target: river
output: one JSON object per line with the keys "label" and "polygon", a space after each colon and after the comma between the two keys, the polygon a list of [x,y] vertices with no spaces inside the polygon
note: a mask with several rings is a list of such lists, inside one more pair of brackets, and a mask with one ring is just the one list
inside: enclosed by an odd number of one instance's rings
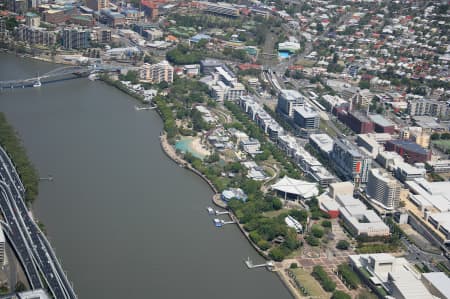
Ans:
{"label": "river", "polygon": [[[228,225],[221,229],[215,228],[205,209],[211,202],[212,191],[200,178],[169,160],[161,150],[158,137],[163,124],[155,111],[135,111],[135,101],[119,91],[101,82],[91,82],[85,78],[44,85],[40,87],[0,91],[0,111],[4,112],[21,137],[32,161],[42,177],[52,175],[55,180],[40,182],[40,194],[33,208],[34,215],[45,224],[49,238],[71,280],[80,299],[101,298],[292,298],[276,275],[263,269],[248,270],[242,261],[249,256],[256,262],[262,261],[235,225]],[[0,54],[0,80],[24,78],[53,69],[55,65],[21,58],[8,54]]]}

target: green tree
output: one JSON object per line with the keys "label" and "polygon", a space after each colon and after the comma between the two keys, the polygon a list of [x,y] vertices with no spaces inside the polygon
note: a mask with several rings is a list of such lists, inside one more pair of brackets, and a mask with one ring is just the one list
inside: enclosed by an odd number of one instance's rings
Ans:
{"label": "green tree", "polygon": [[369,89],[370,87],[370,82],[366,80],[361,80],[359,83],[359,87],[362,89]]}
{"label": "green tree", "polygon": [[310,246],[314,246],[314,247],[319,245],[320,244],[319,239],[318,239],[313,236],[310,235],[306,237],[306,241]]}
{"label": "green tree", "polygon": [[344,240],[340,240],[336,245],[336,248],[342,250],[346,250],[348,249],[350,245],[348,241]]}
{"label": "green tree", "polygon": [[323,228],[316,224],[314,224],[311,228],[311,232],[314,237],[318,238],[322,238],[324,234],[324,232]]}
{"label": "green tree", "polygon": [[281,261],[283,260],[285,256],[285,252],[283,251],[281,247],[275,247],[270,250],[269,255],[273,260],[277,261]]}
{"label": "green tree", "polygon": [[18,280],[15,286],[15,292],[21,292],[26,291],[26,287],[24,283],[23,282],[19,280],[19,282]]}
{"label": "green tree", "polygon": [[344,263],[345,264],[340,264],[338,267],[338,272],[342,277],[342,278],[346,283],[349,288],[354,289],[358,288],[358,287],[361,283],[361,282],[357,274],[353,271],[349,265]]}
{"label": "green tree", "polygon": [[318,22],[316,28],[316,30],[320,33],[322,33],[324,30],[323,24],[320,22]]}
{"label": "green tree", "polygon": [[332,224],[331,221],[327,220],[323,220],[325,221],[322,221],[321,225],[323,226],[321,227],[330,228],[331,228]]}
{"label": "green tree", "polygon": [[430,138],[432,139],[430,140],[439,140],[441,136],[439,133],[432,133]]}

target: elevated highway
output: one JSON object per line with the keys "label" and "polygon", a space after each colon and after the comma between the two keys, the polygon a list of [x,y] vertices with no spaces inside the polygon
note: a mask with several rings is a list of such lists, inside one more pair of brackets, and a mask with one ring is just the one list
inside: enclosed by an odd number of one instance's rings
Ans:
{"label": "elevated highway", "polygon": [[55,299],[76,299],[77,297],[56,256],[51,246],[45,236],[31,217],[24,201],[25,189],[13,164],[2,147],[0,147],[0,205],[3,215],[8,226],[3,228],[14,247],[25,270],[27,276],[33,289],[45,288],[46,285]]}

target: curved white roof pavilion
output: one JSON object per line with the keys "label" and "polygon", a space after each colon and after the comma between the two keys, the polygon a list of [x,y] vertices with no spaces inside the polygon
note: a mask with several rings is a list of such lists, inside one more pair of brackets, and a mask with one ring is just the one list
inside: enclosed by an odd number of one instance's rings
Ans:
{"label": "curved white roof pavilion", "polygon": [[285,200],[289,195],[290,197],[295,196],[300,197],[306,199],[319,195],[319,191],[316,183],[313,183],[301,180],[294,179],[286,176],[270,187],[273,189],[282,192],[285,194]]}

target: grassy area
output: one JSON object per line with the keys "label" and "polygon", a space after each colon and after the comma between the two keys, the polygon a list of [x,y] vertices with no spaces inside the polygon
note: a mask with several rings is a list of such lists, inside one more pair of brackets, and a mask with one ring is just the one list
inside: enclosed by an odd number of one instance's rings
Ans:
{"label": "grassy area", "polygon": [[315,65],[315,61],[311,60],[304,59],[300,59],[294,64],[299,65],[306,67],[311,67]]}
{"label": "grassy area", "polygon": [[303,251],[303,247],[301,247],[291,252],[286,258],[295,258],[301,256]]}
{"label": "grassy area", "polygon": [[332,129],[334,128],[329,127],[326,122],[322,119],[321,118],[319,128],[326,132],[326,133],[332,137],[336,137],[337,135],[337,133]]}
{"label": "grassy area", "polygon": [[330,293],[325,292],[317,281],[312,277],[310,273],[303,269],[299,268],[295,269],[292,269],[292,271],[295,275],[297,279],[300,283],[307,291],[309,296],[317,298],[330,298]]}
{"label": "grassy area", "polygon": [[450,152],[450,140],[436,140],[432,142],[434,145],[442,151],[448,153]]}
{"label": "grassy area", "polygon": [[265,212],[264,211],[263,216],[264,216],[272,218],[279,216],[280,214],[289,212],[289,209],[279,209],[281,210],[277,210]]}

